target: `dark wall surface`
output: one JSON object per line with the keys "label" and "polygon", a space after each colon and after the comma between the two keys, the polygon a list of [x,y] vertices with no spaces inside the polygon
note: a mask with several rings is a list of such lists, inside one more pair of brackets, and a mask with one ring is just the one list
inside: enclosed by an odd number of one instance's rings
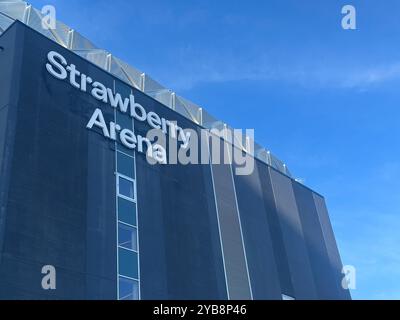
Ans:
{"label": "dark wall surface", "polygon": [[[11,83],[19,85],[19,90],[11,91],[11,101],[17,101],[10,106],[14,118],[8,117],[8,123],[15,123],[15,132],[12,138],[6,141],[6,146],[13,149],[8,161],[7,173],[11,177],[2,192],[8,193],[1,204],[5,211],[1,235],[2,242],[0,264],[0,298],[109,299],[116,298],[116,257],[116,247],[114,153],[99,134],[91,134],[85,129],[87,118],[96,106],[87,95],[79,94],[67,83],[55,80],[45,71],[46,53],[56,49],[82,70],[111,85],[113,78],[67,51],[17,22],[1,38],[11,36],[20,43],[17,49],[8,44],[4,44],[4,52],[18,52],[15,57],[21,68],[13,68],[14,77]],[[57,272],[57,290],[47,292],[41,286],[43,265],[53,265]]]}
{"label": "dark wall surface", "polygon": [[[46,70],[47,53],[52,50],[57,51],[84,73],[125,95],[133,91],[137,103],[167,119],[176,120],[181,127],[200,131],[200,127],[141,92],[130,87],[106,72],[20,23],[16,23],[0,37],[0,44],[4,49],[0,54],[0,103],[0,299],[117,299],[117,274],[115,144],[95,130],[86,130],[86,125],[95,108],[101,107],[107,123],[115,118],[112,108],[97,101],[87,93],[80,92],[65,81],[56,80]],[[135,153],[136,162],[141,299],[281,299],[283,294],[299,299],[347,299],[351,296],[341,288],[341,262],[323,197],[257,160],[254,172],[246,177],[233,174],[235,166],[221,164],[185,165],[150,165],[142,153]],[[47,292],[41,288],[41,267],[52,264],[57,269],[57,290]],[[134,121],[136,134],[144,134],[149,129],[145,124]],[[117,111],[117,122],[128,121]],[[134,153],[118,145],[118,149],[128,153]]]}
{"label": "dark wall surface", "polygon": [[[219,236],[217,216],[210,169],[210,165],[150,165],[143,154],[136,153],[138,205],[141,275],[141,293],[143,299],[227,299],[223,261]],[[136,101],[145,106],[146,110],[155,111],[159,116],[176,120],[181,127],[198,130],[197,126],[185,118],[138,91],[134,90]],[[141,123],[135,122],[135,132],[144,134],[149,128]]]}
{"label": "dark wall surface", "polygon": [[281,300],[281,294],[284,292],[280,283],[277,264],[274,257],[273,244],[274,240],[270,231],[269,226],[270,222],[266,213],[267,209],[265,205],[262,182],[262,176],[258,167],[261,163],[256,162],[253,174],[240,176],[234,175],[236,194],[239,208],[245,246],[253,295],[253,299],[270,299]]}

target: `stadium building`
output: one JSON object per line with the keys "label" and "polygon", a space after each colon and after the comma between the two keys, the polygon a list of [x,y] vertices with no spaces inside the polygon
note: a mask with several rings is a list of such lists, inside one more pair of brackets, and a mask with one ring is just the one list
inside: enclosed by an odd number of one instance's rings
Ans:
{"label": "stadium building", "polygon": [[[160,85],[149,76],[94,45],[76,31],[58,21],[55,29],[42,28],[42,13],[23,1],[0,1],[0,299],[215,299],[219,300],[282,299],[350,299],[349,291],[342,288],[342,265],[324,199],[321,195],[293,179],[286,165],[267,150],[256,143],[250,137],[238,138],[227,124],[214,118],[202,108]],[[208,132],[206,143],[209,152],[212,128],[228,134],[218,137],[223,155],[230,148],[254,160],[250,174],[238,174],[239,164],[212,161],[212,156],[197,164],[162,163],[163,150],[146,138],[150,129],[158,129],[177,142],[178,150],[189,143],[188,129],[193,133]],[[42,285],[45,265],[55,269],[56,289],[45,290]],[[153,159],[159,158],[157,163],[150,163],[148,154],[151,150]]]}

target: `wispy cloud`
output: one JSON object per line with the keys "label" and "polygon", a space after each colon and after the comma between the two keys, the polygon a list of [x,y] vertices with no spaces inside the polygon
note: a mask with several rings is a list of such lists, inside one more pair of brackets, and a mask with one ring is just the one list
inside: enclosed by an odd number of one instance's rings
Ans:
{"label": "wispy cloud", "polygon": [[386,65],[382,65],[374,67],[367,67],[363,69],[354,70],[351,74],[347,74],[347,76],[342,79],[342,85],[345,87],[364,87],[373,85],[377,85],[388,81],[397,80],[400,78],[400,62],[394,62]]}
{"label": "wispy cloud", "polygon": [[[215,16],[203,6],[176,8],[164,3],[135,5],[124,0],[106,1],[97,1],[95,10],[89,6],[81,6],[81,2],[76,0],[66,3],[58,0],[53,0],[62,18],[69,13],[68,8],[79,8],[80,15],[86,18],[79,20],[80,26],[87,34],[102,43],[106,43],[115,36],[115,30],[126,30],[127,19],[131,28],[124,35],[128,40],[131,30],[138,30],[145,25],[149,33],[155,30],[161,34],[173,24],[173,34],[190,28],[207,30],[206,22],[225,30],[234,32],[242,29],[253,30],[264,35],[254,39],[248,33],[244,34],[251,39],[243,43],[243,48],[237,50],[238,46],[227,37],[216,42],[215,37],[210,37],[210,43],[188,39],[185,45],[176,46],[173,38],[171,44],[163,48],[163,64],[155,60],[149,61],[148,66],[135,66],[135,56],[128,53],[124,56],[132,56],[132,61],[127,62],[149,74],[158,81],[174,90],[188,90],[205,83],[217,83],[239,81],[279,82],[297,85],[308,88],[320,88],[329,87],[341,89],[359,89],[363,90],[391,81],[400,79],[400,61],[378,62],[374,65],[369,61],[361,61],[354,51],[353,60],[346,55],[345,60],[342,51],[330,52],[319,51],[315,52],[302,46],[275,44],[275,38],[267,33],[274,26],[271,20],[263,16],[250,18],[244,15],[226,12],[220,16]],[[130,18],[112,17],[108,14],[117,8],[121,12],[131,12]],[[46,2],[41,0],[32,1],[39,7]],[[96,22],[107,21],[106,25]]]}
{"label": "wispy cloud", "polygon": [[395,61],[373,66],[367,63],[356,62],[350,65],[341,63],[339,58],[331,61],[307,60],[293,60],[286,56],[287,60],[274,58],[265,54],[249,56],[236,56],[230,52],[200,52],[190,48],[182,48],[177,52],[172,54],[179,58],[174,59],[174,76],[171,80],[171,66],[157,66],[157,72],[161,79],[176,90],[187,90],[204,83],[216,83],[238,81],[262,81],[281,82],[311,88],[322,88],[329,87],[339,89],[366,89],[400,79],[400,62]]}

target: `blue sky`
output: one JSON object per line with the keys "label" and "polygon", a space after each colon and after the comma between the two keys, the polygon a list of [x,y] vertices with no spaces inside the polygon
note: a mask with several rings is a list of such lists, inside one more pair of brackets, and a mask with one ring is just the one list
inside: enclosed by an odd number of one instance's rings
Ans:
{"label": "blue sky", "polygon": [[[98,0],[94,1],[62,0],[31,0],[35,8],[50,3],[56,6],[59,19],[82,33],[96,44],[150,75],[165,86],[173,89],[183,96],[202,106],[217,117],[238,128],[254,128],[256,140],[284,160],[295,177],[302,178],[307,185],[325,195],[343,262],[357,267],[357,289],[351,292],[354,299],[400,299],[400,147],[400,89],[400,2],[396,0],[375,1],[285,0],[234,1],[230,0],[174,1]],[[346,4],[353,4],[357,10],[357,30],[342,30],[341,25],[341,7]]]}

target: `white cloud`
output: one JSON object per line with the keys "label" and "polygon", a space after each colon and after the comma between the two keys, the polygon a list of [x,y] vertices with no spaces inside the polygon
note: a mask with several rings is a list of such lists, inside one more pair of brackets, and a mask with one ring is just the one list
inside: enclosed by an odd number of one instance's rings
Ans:
{"label": "white cloud", "polygon": [[[175,57],[169,66],[156,66],[157,74],[153,75],[175,90],[187,90],[203,83],[215,83],[237,81],[269,81],[277,83],[282,82],[308,88],[362,89],[367,89],[391,81],[400,80],[400,62],[389,62],[385,64],[372,66],[368,63],[363,63],[358,61],[343,63],[338,58],[331,61],[317,58],[312,61],[297,59],[291,60],[289,55],[284,58],[271,57],[266,53],[249,55],[245,56],[217,49],[208,52],[185,47],[170,55]],[[171,73],[171,65],[174,67]]]}
{"label": "white cloud", "polygon": [[398,79],[400,76],[400,63],[394,62],[395,63],[375,67],[367,68],[363,70],[356,70],[342,79],[342,85],[345,87],[363,87],[377,84]]}

